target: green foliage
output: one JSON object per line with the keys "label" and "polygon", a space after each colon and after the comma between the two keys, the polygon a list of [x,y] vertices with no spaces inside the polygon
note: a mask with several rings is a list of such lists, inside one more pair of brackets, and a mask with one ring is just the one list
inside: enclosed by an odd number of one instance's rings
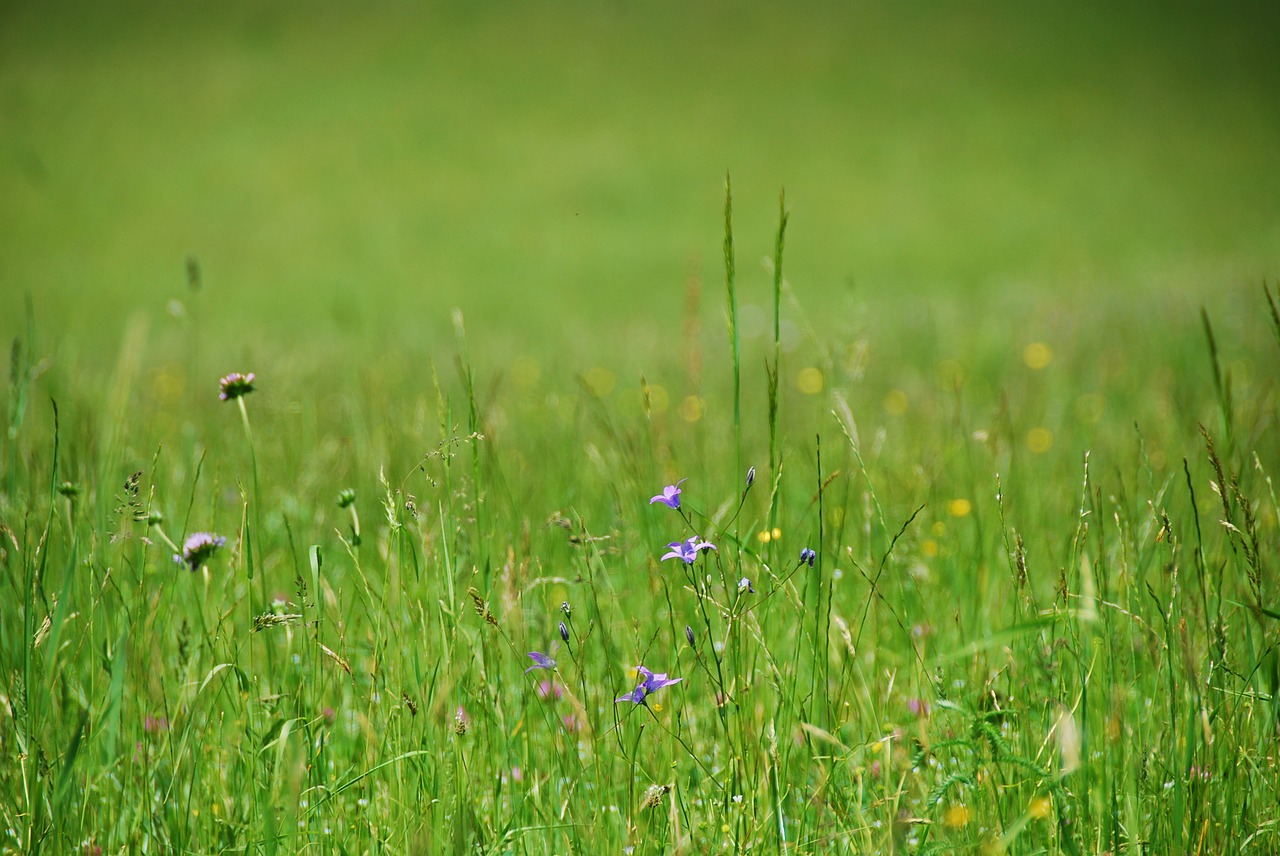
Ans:
{"label": "green foliage", "polygon": [[[1121,852],[1271,848],[1276,824],[1277,632],[1274,386],[1262,370],[1273,357],[1267,297],[1249,289],[1200,314],[1099,300],[1077,307],[1065,331],[1052,301],[1027,311],[1014,338],[947,316],[913,332],[913,316],[861,322],[837,348],[815,337],[789,349],[769,335],[742,341],[742,422],[733,417],[735,359],[709,359],[698,408],[679,403],[680,361],[656,352],[641,389],[611,388],[603,366],[576,382],[548,363],[534,381],[501,388],[502,367],[462,348],[458,382],[425,384],[390,361],[362,365],[351,384],[309,380],[341,374],[340,360],[304,368],[273,352],[261,357],[254,394],[219,403],[215,372],[192,378],[173,360],[158,376],[123,358],[105,392],[64,359],[9,393],[36,402],[57,391],[58,409],[29,410],[5,457],[18,462],[4,496],[3,653],[7,764],[0,768],[11,847],[287,851],[303,848],[556,853],[591,847],[696,851]],[[196,572],[174,561],[168,521],[229,538]],[[638,705],[626,702],[638,663],[682,679]],[[659,560],[665,543],[697,534],[718,545],[691,564]],[[729,437],[737,433],[765,491],[744,484]],[[665,484],[687,476],[678,510],[647,502]],[[549,652],[555,668],[528,670],[527,651]],[[813,546],[813,568],[795,556]]]}
{"label": "green foliage", "polygon": [[[1276,165],[1272,27],[1225,22],[1188,8],[1095,21],[1086,14],[860,10],[852,19],[741,7],[741,36],[718,42],[724,8],[681,6],[659,21],[567,3],[557,39],[532,39],[543,6],[359,13],[183,7],[58,16],[18,4],[0,31],[3,231],[0,315],[10,349],[0,506],[0,849],[32,852],[791,853],[1248,853],[1280,849],[1280,622],[1275,290],[1255,275],[1273,262]],[[724,253],[727,305],[703,305],[699,263]],[[560,120],[576,99],[627,106],[594,130]],[[681,679],[633,705],[637,665]],[[753,201],[763,174],[788,176],[777,214]],[[693,535],[716,544],[690,565],[659,556]],[[218,377],[253,370],[253,393],[219,402]],[[226,536],[189,563],[173,559],[197,532]],[[737,207],[725,189],[721,236],[714,181],[732,163]],[[683,478],[679,510],[648,501]],[[603,73],[605,66],[639,69],[649,89]],[[363,66],[331,62],[335,33]],[[207,262],[171,275],[194,241]],[[319,132],[350,112],[349,135]],[[83,310],[86,288],[109,310]]]}

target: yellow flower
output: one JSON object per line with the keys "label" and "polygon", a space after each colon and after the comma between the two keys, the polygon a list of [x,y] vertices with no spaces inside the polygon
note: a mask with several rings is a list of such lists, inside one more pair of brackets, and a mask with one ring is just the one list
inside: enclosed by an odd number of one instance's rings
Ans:
{"label": "yellow flower", "polygon": [[907,396],[902,390],[896,389],[892,389],[885,397],[883,405],[886,411],[892,415],[901,415],[907,412],[909,405],[909,401]]}
{"label": "yellow flower", "polygon": [[610,394],[615,386],[615,377],[608,369],[601,367],[594,367],[586,372],[584,379],[592,394],[598,397],[604,397]]}
{"label": "yellow flower", "polygon": [[948,513],[954,517],[965,517],[972,511],[972,504],[968,499],[962,498],[957,498],[952,500],[948,504]]}
{"label": "yellow flower", "polygon": [[1052,352],[1048,345],[1038,342],[1027,344],[1023,351],[1023,360],[1025,365],[1034,370],[1044,369],[1052,361]]}
{"label": "yellow flower", "polygon": [[971,816],[970,810],[966,806],[957,804],[948,807],[945,811],[943,817],[943,821],[945,825],[951,828],[956,829],[962,828],[968,824]]}
{"label": "yellow flower", "polygon": [[684,398],[680,406],[680,414],[683,419],[688,422],[697,422],[704,416],[706,408],[704,401],[699,397],[695,395],[689,395]]}
{"label": "yellow flower", "polygon": [[1042,820],[1048,818],[1052,811],[1052,804],[1051,799],[1047,796],[1037,796],[1031,800],[1027,811],[1029,816],[1033,818]]}
{"label": "yellow flower", "polygon": [[796,384],[801,392],[809,395],[816,394],[822,391],[824,384],[824,378],[821,370],[811,366],[803,368],[797,373],[796,380]]}
{"label": "yellow flower", "polygon": [[1053,438],[1052,434],[1047,428],[1041,427],[1035,427],[1028,432],[1026,438],[1026,444],[1031,451],[1038,454],[1045,452],[1052,446]]}

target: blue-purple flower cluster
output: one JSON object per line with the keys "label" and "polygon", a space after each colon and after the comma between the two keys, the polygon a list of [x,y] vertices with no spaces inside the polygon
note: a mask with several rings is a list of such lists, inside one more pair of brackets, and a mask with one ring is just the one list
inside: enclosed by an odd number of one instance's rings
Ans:
{"label": "blue-purple flower cluster", "polygon": [[191,535],[185,540],[180,554],[174,553],[173,558],[176,564],[186,564],[191,572],[195,572],[208,562],[226,542],[226,538],[207,532],[198,532]]}

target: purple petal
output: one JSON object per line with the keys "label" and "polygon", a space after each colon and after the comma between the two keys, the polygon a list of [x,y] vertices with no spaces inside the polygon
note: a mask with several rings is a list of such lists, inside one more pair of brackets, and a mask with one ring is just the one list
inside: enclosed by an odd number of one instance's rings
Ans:
{"label": "purple petal", "polygon": [[525,670],[526,674],[535,669],[554,669],[556,666],[556,661],[547,655],[539,652],[528,652],[528,656],[534,661],[534,665]]}
{"label": "purple petal", "polygon": [[644,685],[639,685],[631,692],[615,699],[615,704],[624,701],[629,701],[635,704],[640,704],[644,703],[645,695],[645,689]]}

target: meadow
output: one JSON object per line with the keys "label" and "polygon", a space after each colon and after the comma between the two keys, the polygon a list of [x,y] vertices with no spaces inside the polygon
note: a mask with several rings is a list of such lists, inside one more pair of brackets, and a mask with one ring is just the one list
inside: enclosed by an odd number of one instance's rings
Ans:
{"label": "meadow", "polygon": [[1232,20],[1192,6],[1074,14],[1001,5],[884,9],[816,4],[808,17],[754,5],[648,10],[565,2],[504,8],[387,5],[376,19],[340,6],[10,6],[0,30],[0,332],[10,345],[0,502],[0,850],[57,853],[1280,853],[1280,593],[1277,589],[1277,181],[1270,9],[1242,6]]}

